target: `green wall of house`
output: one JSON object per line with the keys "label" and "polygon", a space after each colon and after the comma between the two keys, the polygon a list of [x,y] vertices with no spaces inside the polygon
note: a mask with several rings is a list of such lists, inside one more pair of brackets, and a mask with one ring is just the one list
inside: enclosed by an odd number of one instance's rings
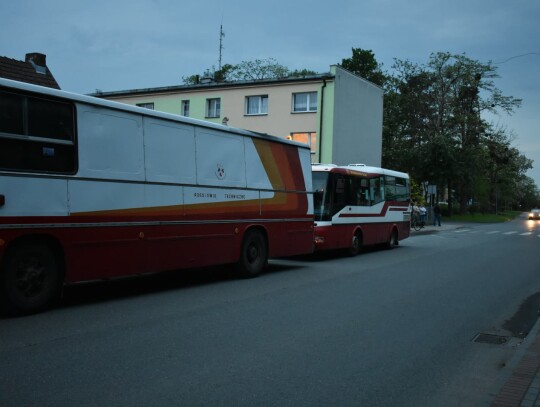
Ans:
{"label": "green wall of house", "polygon": [[333,124],[334,116],[334,106],[335,102],[334,95],[335,90],[334,81],[328,81],[325,88],[322,84],[319,93],[319,106],[322,107],[322,112],[320,107],[318,112],[319,118],[322,113],[322,128],[319,125],[318,136],[320,140],[319,144],[321,147],[322,156],[318,151],[318,163],[332,163],[333,130],[334,126]]}

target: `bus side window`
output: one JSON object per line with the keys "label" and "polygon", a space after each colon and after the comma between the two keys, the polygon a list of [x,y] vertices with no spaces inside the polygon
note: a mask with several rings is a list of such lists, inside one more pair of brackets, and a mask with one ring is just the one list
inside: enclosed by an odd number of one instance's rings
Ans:
{"label": "bus side window", "polygon": [[356,177],[347,177],[346,179],[348,182],[348,190],[347,205],[353,206],[357,206],[361,204],[361,197],[360,180]]}
{"label": "bus side window", "polygon": [[409,197],[409,184],[407,179],[401,178],[396,178],[396,199],[399,201],[408,201]]}
{"label": "bus side window", "polygon": [[360,196],[360,200],[359,205],[362,206],[371,206],[370,199],[368,183],[368,179],[363,178],[359,180],[358,187],[358,191]]}
{"label": "bus side window", "polygon": [[370,192],[372,203],[372,205],[376,204],[383,201],[384,199],[384,185],[382,181],[381,183],[381,178],[377,177],[379,178],[374,178],[370,179]]}
{"label": "bus side window", "polygon": [[396,178],[392,176],[385,176],[385,187],[386,199],[389,200],[394,200],[397,198],[396,183]]}
{"label": "bus side window", "polygon": [[335,179],[335,187],[334,191],[333,202],[332,215],[336,214],[346,206],[348,185],[346,185],[345,178],[342,176],[337,176]]}

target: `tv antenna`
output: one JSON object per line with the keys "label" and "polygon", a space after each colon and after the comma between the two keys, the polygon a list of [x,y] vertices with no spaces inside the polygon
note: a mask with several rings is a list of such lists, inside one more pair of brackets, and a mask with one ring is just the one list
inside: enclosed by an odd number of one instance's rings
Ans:
{"label": "tv antenna", "polygon": [[220,31],[219,50],[219,66],[218,68],[221,72],[222,64],[222,57],[223,43],[223,39],[225,35],[224,31],[223,33],[222,23],[220,26]]}

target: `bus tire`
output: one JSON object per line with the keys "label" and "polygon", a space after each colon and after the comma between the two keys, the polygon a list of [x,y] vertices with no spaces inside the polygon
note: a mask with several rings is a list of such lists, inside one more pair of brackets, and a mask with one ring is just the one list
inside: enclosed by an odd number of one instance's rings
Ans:
{"label": "bus tire", "polygon": [[389,239],[387,243],[386,248],[390,250],[397,246],[399,243],[398,238],[398,234],[396,229],[393,229],[390,235]]}
{"label": "bus tire", "polygon": [[240,277],[245,278],[250,278],[258,276],[266,266],[268,261],[268,250],[266,238],[262,232],[255,229],[251,229],[246,232],[243,239],[239,262],[238,262],[237,267]]}
{"label": "bus tire", "polygon": [[348,254],[351,256],[355,256],[359,254],[361,252],[362,246],[362,237],[360,232],[356,232],[353,236],[351,241],[351,245],[348,250]]}
{"label": "bus tire", "polygon": [[38,242],[28,242],[14,247],[5,260],[0,276],[0,291],[2,295],[3,307],[8,313],[23,314],[35,313],[48,307],[59,297],[60,289],[61,267],[59,259],[55,252],[49,245]]}

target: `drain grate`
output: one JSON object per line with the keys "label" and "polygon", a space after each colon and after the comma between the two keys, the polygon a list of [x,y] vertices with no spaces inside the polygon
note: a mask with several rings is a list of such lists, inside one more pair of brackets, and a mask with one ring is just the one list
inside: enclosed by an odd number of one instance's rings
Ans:
{"label": "drain grate", "polygon": [[473,342],[482,343],[484,343],[496,345],[502,345],[508,343],[508,342],[510,338],[505,336],[496,335],[492,334],[480,333],[473,338]]}

